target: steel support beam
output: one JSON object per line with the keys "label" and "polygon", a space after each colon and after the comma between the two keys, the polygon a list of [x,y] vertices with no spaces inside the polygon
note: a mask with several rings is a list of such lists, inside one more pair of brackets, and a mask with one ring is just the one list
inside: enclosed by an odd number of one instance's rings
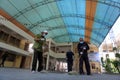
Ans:
{"label": "steel support beam", "polygon": [[85,18],[89,20],[91,20],[106,26],[109,27],[107,28],[111,27],[112,24],[108,24],[110,23],[104,21],[97,18],[92,17],[80,14],[65,14],[63,15],[59,15],[51,16],[42,20],[35,23],[30,26],[29,29],[31,29],[39,25],[40,24],[50,20],[53,20],[58,18],[67,17],[72,17]]}
{"label": "steel support beam", "polygon": [[[62,0],[46,0],[33,4],[22,10],[18,13],[17,13],[12,17],[16,18],[24,14],[29,11],[38,7],[52,3],[60,1],[64,1]],[[110,6],[117,8],[120,10],[120,3],[113,1],[109,0],[111,1],[105,0],[85,0],[88,1],[92,1],[98,3],[104,4]]]}

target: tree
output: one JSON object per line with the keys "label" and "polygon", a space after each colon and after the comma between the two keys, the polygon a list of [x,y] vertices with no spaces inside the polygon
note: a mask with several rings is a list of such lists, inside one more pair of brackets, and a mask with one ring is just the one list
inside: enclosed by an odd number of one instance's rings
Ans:
{"label": "tree", "polygon": [[120,54],[118,53],[115,54],[116,60],[115,60],[112,62],[118,73],[120,73]]}

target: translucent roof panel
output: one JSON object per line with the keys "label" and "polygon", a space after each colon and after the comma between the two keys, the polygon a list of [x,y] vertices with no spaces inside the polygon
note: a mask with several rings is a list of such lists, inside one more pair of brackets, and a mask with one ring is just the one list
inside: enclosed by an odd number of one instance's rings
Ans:
{"label": "translucent roof panel", "polygon": [[118,18],[120,15],[120,0],[0,0],[0,10],[2,14],[2,11],[6,12],[7,14],[11,16],[10,20],[14,19],[21,24],[26,28],[27,28],[26,32],[31,32],[35,35],[43,31],[44,30],[48,30],[49,34],[45,37],[49,38],[52,38],[54,41],[62,43],[65,42],[79,42],[79,38],[81,37],[85,39],[88,42],[94,44],[98,47],[102,42],[105,38],[108,33],[113,26],[115,22]]}

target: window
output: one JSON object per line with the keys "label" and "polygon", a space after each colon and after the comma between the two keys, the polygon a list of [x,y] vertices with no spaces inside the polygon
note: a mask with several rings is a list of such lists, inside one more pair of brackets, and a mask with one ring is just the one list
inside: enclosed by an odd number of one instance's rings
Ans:
{"label": "window", "polygon": [[0,50],[0,59],[1,57],[3,52],[4,51]]}
{"label": "window", "polygon": [[9,42],[12,44],[16,43],[15,42],[15,37],[11,36]]}
{"label": "window", "polygon": [[18,48],[20,45],[20,40],[18,39],[15,40],[15,44]]}
{"label": "window", "polygon": [[7,53],[8,53],[8,58],[7,59],[8,61],[12,61],[13,62],[15,60],[16,56],[17,55],[13,54],[6,52]]}
{"label": "window", "polygon": [[91,65],[92,69],[95,69],[95,63],[92,63]]}
{"label": "window", "polygon": [[11,35],[9,42],[13,45],[19,47],[20,43],[20,40],[12,36]]}
{"label": "window", "polygon": [[3,40],[6,41],[7,41],[9,34],[5,33],[3,35]]}
{"label": "window", "polygon": [[25,43],[25,45],[24,50],[28,51],[29,47],[29,43]]}
{"label": "window", "polygon": [[109,54],[106,54],[106,58],[109,58]]}
{"label": "window", "polygon": [[6,41],[7,41],[9,34],[5,33],[4,31],[0,31],[0,39]]}
{"label": "window", "polygon": [[2,39],[3,33],[3,31],[0,31],[0,39]]}

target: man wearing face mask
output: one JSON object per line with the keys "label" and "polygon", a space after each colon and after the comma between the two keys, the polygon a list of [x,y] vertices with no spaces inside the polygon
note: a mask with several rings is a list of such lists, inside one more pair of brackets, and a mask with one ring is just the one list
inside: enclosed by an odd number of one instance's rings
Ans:
{"label": "man wearing face mask", "polygon": [[81,41],[79,42],[77,47],[78,49],[79,57],[80,55],[79,62],[79,72],[80,74],[84,74],[83,67],[83,60],[85,62],[86,72],[87,70],[87,75],[90,75],[91,74],[89,61],[88,56],[87,50],[88,51],[89,50],[89,46],[83,39],[83,38],[78,39]]}
{"label": "man wearing face mask", "polygon": [[45,44],[46,39],[45,36],[49,33],[45,30],[40,33],[42,34],[37,34],[35,37],[34,42],[35,40],[33,47],[32,48],[34,49],[34,53],[32,65],[32,72],[35,72],[36,71],[37,61],[40,61],[38,63],[38,67],[37,71],[39,72],[43,70],[43,49],[42,49],[44,44]]}

